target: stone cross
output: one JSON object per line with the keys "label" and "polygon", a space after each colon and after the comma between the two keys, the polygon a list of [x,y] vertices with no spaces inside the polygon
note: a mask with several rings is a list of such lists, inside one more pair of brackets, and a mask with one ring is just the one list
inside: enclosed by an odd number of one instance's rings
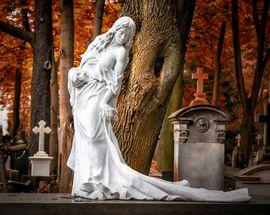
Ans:
{"label": "stone cross", "polygon": [[206,104],[210,103],[206,100],[206,95],[203,91],[204,86],[203,85],[203,80],[208,79],[208,74],[204,74],[203,72],[203,68],[197,68],[197,72],[192,74],[192,79],[198,80],[197,81],[197,92],[193,95],[195,95],[195,99],[190,103],[190,105],[201,104]]}
{"label": "stone cross", "polygon": [[197,73],[192,74],[192,79],[197,79],[197,94],[198,96],[202,94],[204,94],[203,89],[203,80],[208,79],[208,74],[204,74],[203,72],[203,68],[197,68]]}
{"label": "stone cross", "polygon": [[231,159],[232,168],[235,168],[236,167],[236,163],[238,154],[238,149],[237,145],[236,145],[233,150],[232,153],[232,161]]}
{"label": "stone cross", "polygon": [[258,147],[260,144],[260,140],[262,139],[262,135],[258,134],[256,137]]}
{"label": "stone cross", "polygon": [[239,132],[237,136],[236,135],[237,143],[237,147],[240,147],[241,141],[241,136]]}
{"label": "stone cross", "polygon": [[49,127],[45,127],[46,123],[46,122],[42,120],[38,123],[39,125],[39,127],[35,127],[33,128],[33,132],[37,134],[38,132],[39,134],[39,151],[44,151],[44,135],[45,133],[48,134],[52,131],[51,130]]}

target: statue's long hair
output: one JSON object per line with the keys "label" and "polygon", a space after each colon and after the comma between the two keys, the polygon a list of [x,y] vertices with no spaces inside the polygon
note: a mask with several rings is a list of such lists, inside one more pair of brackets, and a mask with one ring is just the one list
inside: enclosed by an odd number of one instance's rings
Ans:
{"label": "statue's long hair", "polygon": [[82,65],[90,58],[95,56],[99,53],[105,50],[110,45],[113,40],[114,36],[117,31],[123,27],[125,27],[129,28],[130,32],[130,36],[128,41],[124,44],[124,47],[129,51],[131,47],[134,35],[135,35],[135,24],[133,20],[129,17],[125,16],[118,19],[109,30],[109,31],[99,36],[97,36],[93,42],[89,44],[88,48],[82,56],[81,65]]}

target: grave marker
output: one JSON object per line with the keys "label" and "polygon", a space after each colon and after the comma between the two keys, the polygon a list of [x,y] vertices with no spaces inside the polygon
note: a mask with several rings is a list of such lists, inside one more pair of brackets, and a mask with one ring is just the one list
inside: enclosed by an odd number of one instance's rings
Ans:
{"label": "grave marker", "polygon": [[208,74],[203,73],[203,68],[197,68],[197,72],[192,74],[192,79],[193,79],[197,80],[197,90],[195,94],[194,93],[195,98],[190,104],[190,105],[203,104],[209,104],[209,103],[206,98],[206,93],[204,93],[203,88],[204,90],[203,80],[207,80],[208,78]]}
{"label": "grave marker", "polygon": [[31,175],[34,176],[50,176],[50,165],[51,161],[53,158],[48,156],[48,155],[44,150],[44,140],[45,134],[49,134],[51,130],[49,127],[45,127],[46,123],[42,119],[39,123],[39,127],[34,127],[33,130],[34,133],[39,134],[39,149],[37,153],[33,156],[28,158],[31,160]]}

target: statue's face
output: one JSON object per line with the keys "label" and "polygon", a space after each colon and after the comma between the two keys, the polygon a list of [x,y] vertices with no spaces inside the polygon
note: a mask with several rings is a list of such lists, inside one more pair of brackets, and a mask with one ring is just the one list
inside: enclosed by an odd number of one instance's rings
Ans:
{"label": "statue's face", "polygon": [[123,27],[121,28],[117,31],[116,32],[114,38],[115,42],[122,45],[126,43],[129,39],[130,35],[130,32],[128,28],[127,27]]}

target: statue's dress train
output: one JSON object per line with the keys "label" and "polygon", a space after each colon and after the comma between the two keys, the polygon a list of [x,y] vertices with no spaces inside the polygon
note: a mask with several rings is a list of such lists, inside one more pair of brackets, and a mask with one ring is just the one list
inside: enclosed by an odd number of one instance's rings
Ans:
{"label": "statue's dress train", "polygon": [[74,178],[72,191],[72,195],[92,199],[121,199],[126,200],[130,199],[145,200],[175,200],[198,201],[233,202],[241,202],[248,201],[250,197],[247,189],[242,189],[228,192],[208,190],[201,188],[191,188],[186,180],[175,182],[170,182],[163,180],[146,176],[130,168],[124,161],[120,152],[117,140],[112,129],[111,123],[103,118],[99,107],[101,101],[105,94],[106,90],[110,89],[115,94],[110,101],[110,105],[115,109],[119,90],[121,85],[122,77],[117,77],[112,70],[106,68],[99,62],[97,58],[92,58],[90,63],[79,68],[72,68],[69,72],[69,77],[73,72],[85,73],[88,78],[88,82],[79,88],[73,87],[70,76],[68,86],[70,95],[70,99],[73,110],[75,133],[71,153],[67,164],[74,172]]}

